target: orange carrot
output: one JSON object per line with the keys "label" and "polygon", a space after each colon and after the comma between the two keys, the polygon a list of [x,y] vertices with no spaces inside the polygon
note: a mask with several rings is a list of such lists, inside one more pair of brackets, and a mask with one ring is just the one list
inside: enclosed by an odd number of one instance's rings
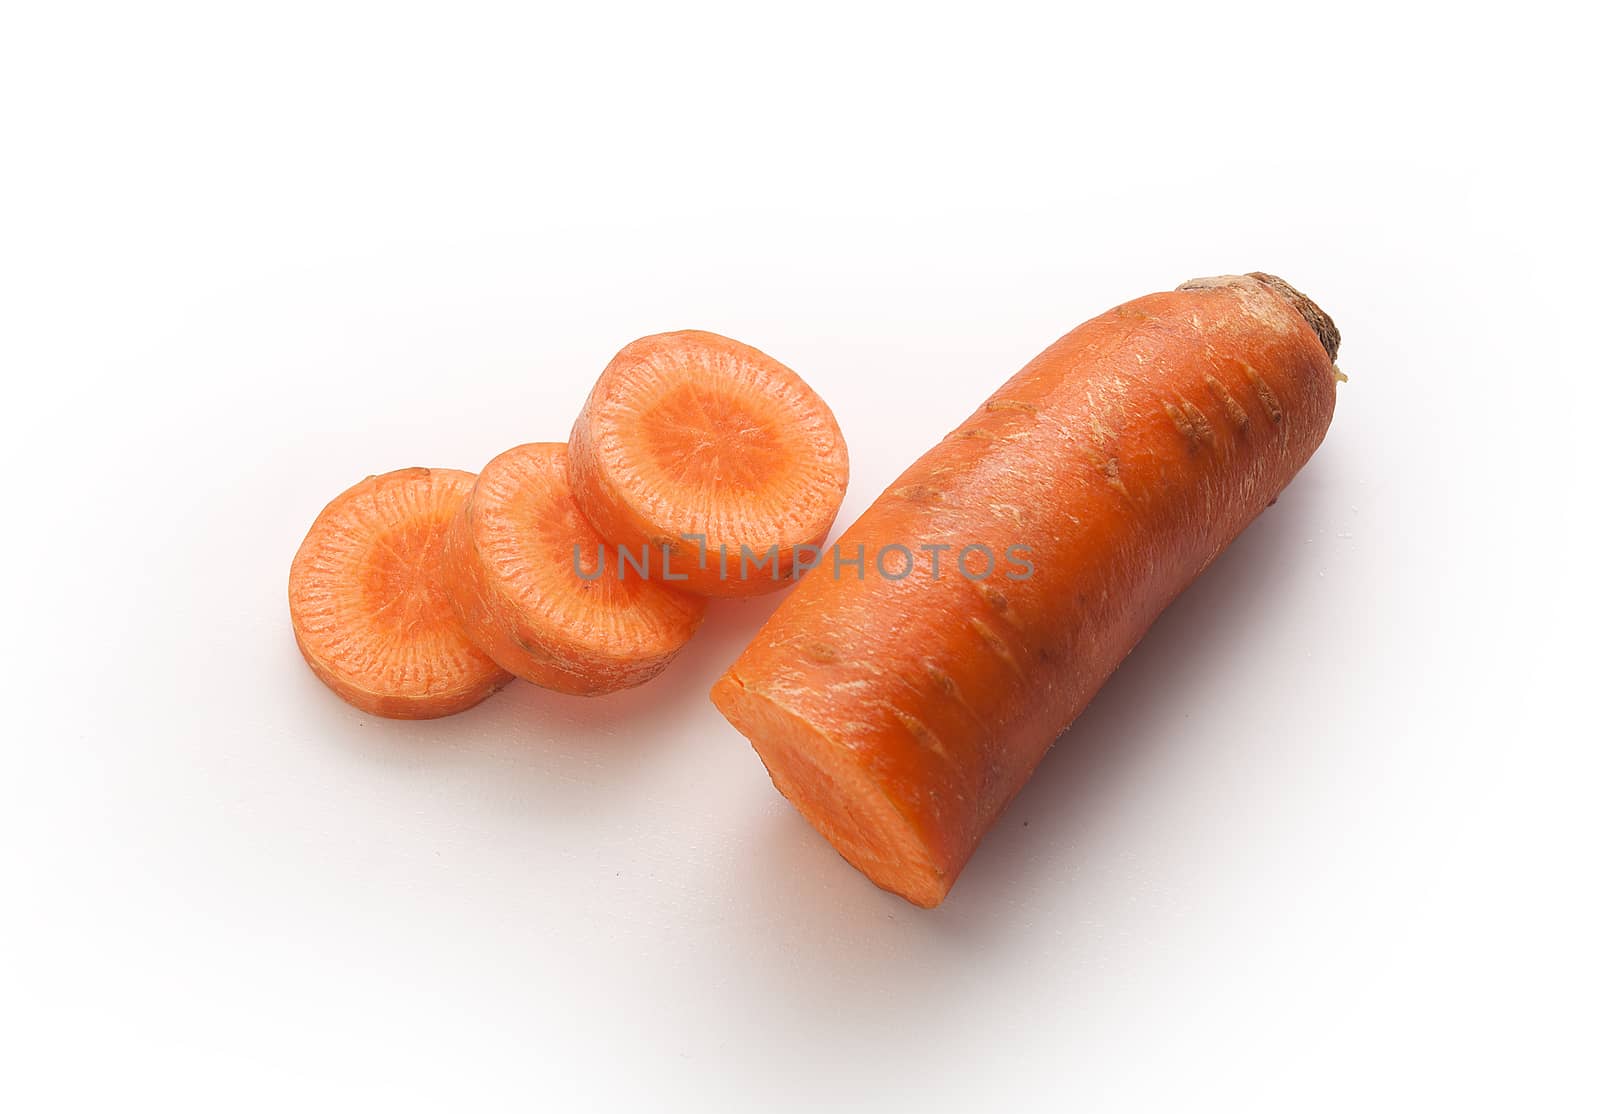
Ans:
{"label": "orange carrot", "polygon": [[365,479],[336,498],[318,516],[293,559],[289,581],[291,623],[301,652],[315,674],[344,700],[365,711],[390,718],[419,719],[447,715],[477,703],[511,678],[468,640],[440,584],[439,563],[445,531],[472,487],[474,476],[463,471],[411,468]]}
{"label": "orange carrot", "polygon": [[645,337],[626,346],[607,366],[593,389],[571,435],[571,477],[575,499],[601,535],[614,544],[667,557],[669,577],[684,577],[677,587],[709,596],[747,596],[775,590],[793,578],[796,548],[823,543],[839,509],[848,479],[847,447],[829,407],[795,372],[754,348],[712,333],[689,331]]}
{"label": "orange carrot", "polygon": [[[1057,341],[1002,387],[957,430],[911,466],[842,537],[837,548],[846,561],[865,550],[867,574],[821,566],[806,577],[712,690],[715,704],[754,745],[777,787],[846,858],[877,884],[925,907],[941,902],[980,840],[1043,756],[1162,611],[1285,487],[1323,439],[1334,409],[1338,333],[1324,313],[1278,278],[1259,274],[1200,280],[1114,308]],[[897,546],[913,548],[917,567],[898,580],[879,573],[873,554]],[[906,563],[897,553],[886,565],[896,575]]]}
{"label": "orange carrot", "polygon": [[574,504],[567,481],[567,448],[560,444],[528,444],[506,451],[487,465],[450,526],[445,543],[442,573],[458,617],[475,643],[505,670],[542,686],[570,694],[595,695],[643,683],[661,671],[685,644],[703,618],[705,601],[642,579],[626,567],[616,568],[599,537]]}

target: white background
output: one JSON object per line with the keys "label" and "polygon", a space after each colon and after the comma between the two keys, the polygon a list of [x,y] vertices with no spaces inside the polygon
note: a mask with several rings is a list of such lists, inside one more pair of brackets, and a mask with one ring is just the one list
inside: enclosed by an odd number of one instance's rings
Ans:
{"label": "white background", "polygon": [[[1593,62],[1555,12],[1279,4],[648,7],[292,4],[7,5],[0,27],[0,447],[13,490],[5,533],[4,768],[0,775],[0,1104],[15,1110],[408,1108],[1098,1110],[1594,1109],[1597,1026],[1593,530],[1596,428]],[[449,721],[391,724],[342,706],[302,666],[288,628],[284,587],[291,554],[322,504],[363,475],[414,464],[470,468],[519,441],[562,439],[592,379],[620,345],[647,332],[698,326],[753,342],[799,370],[834,406],[853,453],[845,521],[1047,342],[1110,305],[1205,274],[1281,272],[1336,316],[1348,375],[1328,442],[1283,497],[1165,617],[1044,764],[939,911],[922,912],[866,884],[789,809],[705,694],[775,601],[719,607],[671,672],[641,690],[589,702],[518,686]]]}

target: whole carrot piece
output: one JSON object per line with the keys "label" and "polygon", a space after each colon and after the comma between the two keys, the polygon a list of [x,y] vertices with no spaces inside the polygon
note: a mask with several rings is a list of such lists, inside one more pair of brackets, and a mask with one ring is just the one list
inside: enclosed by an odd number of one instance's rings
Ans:
{"label": "whole carrot piece", "polygon": [[753,744],[778,788],[847,860],[880,886],[926,907],[941,903],[982,837],[1048,750],[1167,606],[1283,489],[1322,441],[1334,410],[1338,332],[1326,314],[1281,279],[1258,273],[1197,280],[1117,307],[1074,330],[1041,353],[881,495],[777,610],[711,693],[716,706]]}

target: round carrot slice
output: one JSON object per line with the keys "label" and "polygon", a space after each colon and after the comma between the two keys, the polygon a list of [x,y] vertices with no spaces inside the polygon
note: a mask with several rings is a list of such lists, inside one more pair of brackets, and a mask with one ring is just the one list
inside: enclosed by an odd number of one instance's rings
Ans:
{"label": "round carrot slice", "polygon": [[647,336],[624,347],[603,371],[573,429],[570,445],[574,498],[601,535],[614,545],[670,551],[672,572],[686,576],[681,588],[709,596],[750,596],[777,589],[793,578],[797,547],[821,545],[842,503],[848,479],[846,444],[829,406],[794,372],[758,349],[709,332],[687,331]]}
{"label": "round carrot slice", "polygon": [[705,601],[644,578],[637,567],[620,565],[575,504],[568,483],[567,446],[544,443],[519,446],[499,455],[485,467],[447,533],[443,562],[444,578],[458,616],[474,641],[501,667],[536,684],[570,694],[595,695],[641,684],[659,673],[686,643],[704,617]]}
{"label": "round carrot slice", "polygon": [[471,707],[512,678],[469,641],[444,591],[438,566],[446,530],[473,486],[474,476],[462,471],[410,468],[364,479],[331,502],[316,519],[293,560],[289,581],[290,618],[300,650],[315,674],[340,697],[364,711],[389,718],[416,719],[439,717]]}

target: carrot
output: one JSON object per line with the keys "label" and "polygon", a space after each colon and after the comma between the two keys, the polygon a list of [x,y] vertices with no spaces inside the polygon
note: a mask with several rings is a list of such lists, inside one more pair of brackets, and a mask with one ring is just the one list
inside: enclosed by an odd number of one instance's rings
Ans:
{"label": "carrot", "polygon": [[571,476],[575,499],[601,535],[616,545],[665,555],[671,577],[684,577],[677,587],[708,596],[748,596],[775,590],[794,577],[797,548],[822,544],[841,506],[848,478],[847,448],[833,415],[821,398],[791,369],[752,347],[709,332],[684,331],[645,337],[623,348],[600,375],[571,433]]}
{"label": "carrot", "polygon": [[[777,787],[847,860],[880,886],[923,906],[938,905],[986,832],[1047,751],[1167,605],[1282,490],[1321,442],[1334,409],[1338,334],[1325,314],[1280,279],[1258,274],[1200,280],[1114,308],[1057,341],[1003,386],[958,429],[911,466],[840,539],[834,568],[818,567],[782,604],[711,693],[718,708],[753,743]],[[899,546],[915,548],[913,576],[881,576],[872,554]],[[991,576],[978,549],[957,569],[958,551],[976,545],[996,555]],[[867,576],[836,562],[853,560],[864,551]],[[899,574],[906,564],[895,550],[886,567]]]}
{"label": "carrot", "polygon": [[475,643],[505,670],[539,685],[569,694],[596,695],[640,684],[661,672],[688,640],[703,618],[705,601],[640,578],[629,569],[606,562],[603,543],[573,502],[567,479],[568,455],[564,444],[528,444],[504,452],[488,464],[452,522],[444,543],[443,576],[458,616]]}
{"label": "carrot", "polygon": [[332,501],[316,519],[292,561],[289,582],[290,621],[301,652],[314,673],[341,698],[367,712],[391,718],[416,719],[443,716],[472,706],[511,679],[469,641],[439,581],[439,561],[446,529],[471,489],[475,477],[462,471],[410,468],[364,479]]}

